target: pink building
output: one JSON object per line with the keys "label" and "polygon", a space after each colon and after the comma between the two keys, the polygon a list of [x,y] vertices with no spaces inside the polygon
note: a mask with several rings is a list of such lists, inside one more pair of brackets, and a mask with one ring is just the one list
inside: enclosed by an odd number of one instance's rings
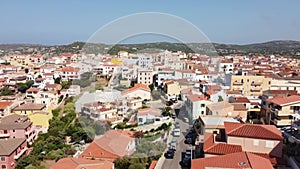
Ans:
{"label": "pink building", "polygon": [[0,140],[0,165],[1,169],[14,169],[16,166],[16,162],[22,155],[26,155],[26,154],[28,150],[26,139],[22,138],[18,138],[14,139]]}
{"label": "pink building", "polygon": [[26,139],[26,141],[30,144],[32,144],[34,140],[37,136],[37,133],[35,129],[33,128],[32,123],[27,116],[25,116],[13,114],[5,117],[0,120],[0,139],[12,139],[19,138]]}

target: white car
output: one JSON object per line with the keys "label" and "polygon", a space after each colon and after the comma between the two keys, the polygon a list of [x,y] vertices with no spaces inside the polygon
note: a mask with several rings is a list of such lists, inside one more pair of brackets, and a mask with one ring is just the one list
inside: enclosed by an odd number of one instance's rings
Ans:
{"label": "white car", "polygon": [[180,129],[179,128],[175,128],[173,131],[173,135],[176,137],[179,137],[180,135]]}

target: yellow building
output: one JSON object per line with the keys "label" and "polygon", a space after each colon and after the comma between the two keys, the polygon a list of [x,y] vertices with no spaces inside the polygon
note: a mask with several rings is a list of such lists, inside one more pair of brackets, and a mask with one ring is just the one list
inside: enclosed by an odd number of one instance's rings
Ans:
{"label": "yellow building", "polygon": [[296,120],[300,120],[300,96],[298,95],[293,95],[291,96],[280,96],[272,98],[267,100],[266,120],[268,124],[273,124],[277,126],[286,126],[291,125],[291,117]]}
{"label": "yellow building", "polygon": [[35,126],[46,129],[49,127],[49,121],[52,117],[52,113],[47,111],[46,110],[46,105],[44,104],[29,103],[21,105],[20,106],[15,108],[13,111],[13,113],[21,115],[27,115],[30,120],[33,124]]}
{"label": "yellow building", "polygon": [[168,99],[168,100],[173,98],[177,98],[180,94],[180,89],[181,91],[179,83],[177,81],[169,80],[165,80],[163,83],[163,90],[166,95]]}
{"label": "yellow building", "polygon": [[240,91],[245,96],[258,96],[262,95],[262,92],[270,89],[272,78],[269,78],[264,76],[246,75],[232,75],[231,78],[231,90],[234,91]]}

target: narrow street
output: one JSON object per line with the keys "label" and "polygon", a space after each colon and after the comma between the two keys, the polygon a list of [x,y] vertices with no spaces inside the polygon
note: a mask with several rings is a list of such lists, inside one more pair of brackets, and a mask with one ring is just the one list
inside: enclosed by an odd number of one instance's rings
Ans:
{"label": "narrow street", "polygon": [[[181,167],[180,162],[184,156],[184,152],[185,154],[186,150],[190,150],[191,148],[190,146],[184,143],[186,134],[189,129],[189,124],[185,122],[182,120],[185,116],[184,111],[184,107],[181,106],[184,104],[180,103],[176,106],[173,106],[177,108],[181,107],[180,111],[177,118],[176,118],[175,122],[179,122],[181,133],[180,137],[173,137],[173,134],[168,141],[168,143],[172,141],[174,139],[175,141],[176,139],[178,143],[175,154],[173,159],[165,159],[163,164],[161,168],[164,169],[187,169],[183,167]],[[163,156],[162,158],[164,158]]]}

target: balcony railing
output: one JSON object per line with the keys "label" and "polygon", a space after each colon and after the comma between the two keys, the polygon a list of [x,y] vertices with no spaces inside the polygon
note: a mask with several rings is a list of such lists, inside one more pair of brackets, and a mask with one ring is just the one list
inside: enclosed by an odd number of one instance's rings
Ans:
{"label": "balcony railing", "polygon": [[18,154],[14,156],[14,159],[17,160],[18,159],[27,151],[28,147],[24,147]]}
{"label": "balcony railing", "polygon": [[243,85],[243,83],[239,82],[233,82],[233,85]]}
{"label": "balcony railing", "polygon": [[10,137],[9,136],[11,135],[8,133],[0,133],[0,138]]}

